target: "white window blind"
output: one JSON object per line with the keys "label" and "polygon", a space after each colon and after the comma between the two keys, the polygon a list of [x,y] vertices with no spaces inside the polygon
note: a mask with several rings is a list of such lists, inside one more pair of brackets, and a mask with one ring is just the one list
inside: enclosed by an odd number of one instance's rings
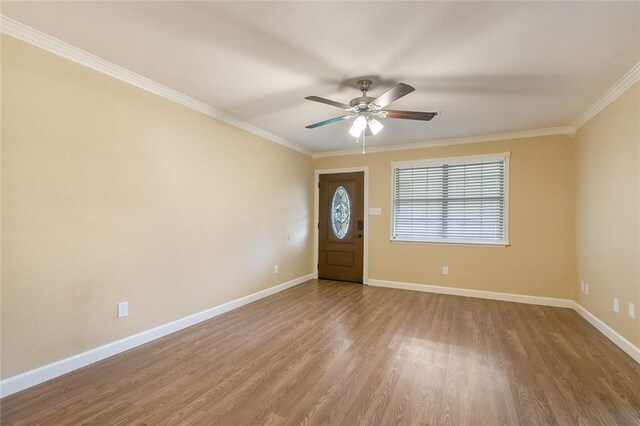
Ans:
{"label": "white window blind", "polygon": [[422,162],[393,163],[393,208],[392,239],[404,241],[501,244],[506,244],[506,191],[505,178],[508,167],[508,153],[498,155],[432,160],[426,160]]}

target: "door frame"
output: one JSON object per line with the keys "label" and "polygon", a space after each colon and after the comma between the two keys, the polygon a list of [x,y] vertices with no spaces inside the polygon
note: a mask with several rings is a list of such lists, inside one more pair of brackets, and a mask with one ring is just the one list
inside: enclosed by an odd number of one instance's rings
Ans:
{"label": "door frame", "polygon": [[363,207],[364,225],[363,258],[363,271],[362,284],[368,285],[368,263],[369,241],[369,182],[368,180],[369,166],[359,166],[357,167],[338,168],[326,169],[314,169],[314,220],[313,224],[314,236],[313,240],[314,244],[313,273],[314,279],[318,278],[319,236],[318,228],[319,218],[319,183],[320,175],[325,174],[343,173],[360,172],[364,172],[364,203]]}

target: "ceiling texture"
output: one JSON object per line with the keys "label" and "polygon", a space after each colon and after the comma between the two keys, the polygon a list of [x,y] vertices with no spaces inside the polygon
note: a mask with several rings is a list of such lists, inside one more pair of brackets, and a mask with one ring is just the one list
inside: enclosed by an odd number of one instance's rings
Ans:
{"label": "ceiling texture", "polygon": [[442,115],[429,122],[385,119],[382,132],[366,141],[369,146],[385,146],[567,126],[640,60],[640,2],[468,2],[99,2],[4,2],[2,14],[122,67],[214,107],[244,121],[315,152],[351,149],[356,145],[348,130],[352,122],[341,122],[317,129],[305,129],[305,125],[343,114],[342,110],[304,100],[304,96],[315,95],[343,102],[360,95],[354,82],[364,76],[374,81],[369,96],[377,96],[397,82],[405,82],[417,90],[391,105],[392,109],[425,111],[442,110]]}

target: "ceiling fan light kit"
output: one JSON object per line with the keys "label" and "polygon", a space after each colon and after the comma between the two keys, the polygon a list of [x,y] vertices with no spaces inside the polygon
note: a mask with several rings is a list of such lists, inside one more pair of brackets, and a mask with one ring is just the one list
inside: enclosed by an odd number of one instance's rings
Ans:
{"label": "ceiling fan light kit", "polygon": [[369,118],[368,123],[369,128],[373,134],[374,135],[378,134],[383,128],[384,127],[382,123],[374,118]]}
{"label": "ceiling fan light kit", "polygon": [[356,82],[363,95],[352,99],[348,105],[317,96],[309,96],[304,99],[337,107],[349,111],[348,115],[333,118],[306,126],[309,130],[336,122],[356,118],[348,133],[357,139],[362,136],[363,152],[365,154],[365,137],[378,134],[384,126],[378,119],[406,119],[424,121],[429,121],[436,116],[441,115],[439,111],[427,112],[387,110],[383,109],[393,102],[414,91],[414,88],[404,83],[399,83],[375,99],[366,95],[372,84],[371,80],[363,79]]}
{"label": "ceiling fan light kit", "polygon": [[365,129],[367,125],[367,121],[365,117],[363,115],[359,115],[355,120],[349,131],[351,135],[357,138],[360,136]]}

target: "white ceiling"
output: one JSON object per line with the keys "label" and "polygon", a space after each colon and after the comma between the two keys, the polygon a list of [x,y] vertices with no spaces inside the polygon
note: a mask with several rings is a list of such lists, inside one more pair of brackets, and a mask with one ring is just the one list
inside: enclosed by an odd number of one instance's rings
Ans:
{"label": "white ceiling", "polygon": [[443,115],[430,122],[385,119],[385,130],[368,140],[368,145],[389,145],[564,126],[570,123],[640,60],[640,2],[558,2],[464,3],[442,2],[218,2],[212,3],[148,2],[73,2],[3,2],[1,13],[68,43],[206,103],[265,130],[317,152],[353,148],[355,142],[348,134],[348,121],[313,130],[303,128],[308,124],[343,114],[340,109],[303,100],[306,95],[317,95],[344,102],[359,95],[353,82],[359,77],[371,76],[375,84],[369,95],[376,96],[397,82],[406,82],[417,90],[389,107],[407,110],[442,110]]}

